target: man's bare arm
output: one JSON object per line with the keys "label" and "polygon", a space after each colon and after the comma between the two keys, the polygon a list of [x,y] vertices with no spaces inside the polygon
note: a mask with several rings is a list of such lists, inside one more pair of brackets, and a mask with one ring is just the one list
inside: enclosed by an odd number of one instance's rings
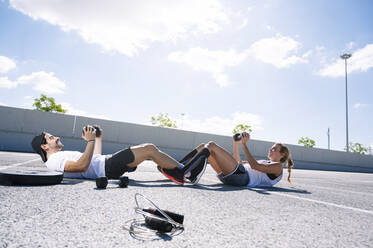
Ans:
{"label": "man's bare arm", "polygon": [[80,158],[80,159],[76,161],[72,161],[70,160],[66,161],[64,172],[85,172],[88,168],[90,164],[93,154],[95,143],[94,141],[90,141],[92,142],[88,142],[84,153],[83,154]]}
{"label": "man's bare arm", "polygon": [[100,138],[96,138],[94,149],[93,155],[94,154],[102,154],[102,139]]}
{"label": "man's bare arm", "polygon": [[87,170],[90,164],[93,155],[95,144],[95,140],[96,136],[95,133],[95,129],[91,126],[87,126],[83,128],[83,131],[82,138],[87,141],[87,143],[85,151],[79,159],[80,160],[74,161],[66,161],[66,162],[64,170],[66,172],[83,172]]}
{"label": "man's bare arm", "polygon": [[103,130],[99,127],[101,126],[96,126],[98,127],[100,131],[100,135],[95,138],[95,145],[93,154],[102,154],[102,140]]}

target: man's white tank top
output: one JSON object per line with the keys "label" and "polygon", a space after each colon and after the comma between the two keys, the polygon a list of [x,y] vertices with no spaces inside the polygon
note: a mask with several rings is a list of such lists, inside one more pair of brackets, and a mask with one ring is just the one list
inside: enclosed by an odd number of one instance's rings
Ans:
{"label": "man's white tank top", "polygon": [[[273,180],[270,179],[267,174],[253,169],[251,167],[249,163],[243,165],[245,168],[249,176],[250,180],[247,186],[248,187],[270,187],[274,185],[279,182],[282,178],[282,174],[275,179]],[[257,162],[262,163],[270,163],[270,161],[266,160],[260,160]]]}

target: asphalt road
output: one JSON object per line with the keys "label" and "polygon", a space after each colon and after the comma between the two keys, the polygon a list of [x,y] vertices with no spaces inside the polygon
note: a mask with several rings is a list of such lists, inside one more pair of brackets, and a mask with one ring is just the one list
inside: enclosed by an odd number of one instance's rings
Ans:
{"label": "asphalt road", "polygon": [[[145,161],[135,172],[128,174],[130,181],[129,188],[119,188],[116,181],[112,181],[106,190],[96,190],[95,181],[88,180],[64,179],[60,185],[31,187],[17,186],[0,186],[0,247],[272,247],[373,247],[373,174],[301,170],[294,169],[292,175],[292,185],[286,182],[286,169],[282,181],[272,188],[244,188],[225,186],[218,181],[213,170],[208,167],[198,186],[187,184],[183,186],[175,185],[158,172],[153,162]],[[144,241],[133,238],[129,233],[122,228],[130,219],[142,217],[134,212],[135,202],[134,197],[136,193],[141,193],[162,208],[185,215],[184,231],[176,236],[159,236],[158,240]],[[0,170],[11,166],[33,168],[44,167],[41,161],[36,154],[0,152]]]}

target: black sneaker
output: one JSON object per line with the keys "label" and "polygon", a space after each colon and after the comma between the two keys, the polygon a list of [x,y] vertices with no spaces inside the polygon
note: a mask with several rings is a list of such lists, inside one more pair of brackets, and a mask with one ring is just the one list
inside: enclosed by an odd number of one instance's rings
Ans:
{"label": "black sneaker", "polygon": [[184,183],[184,176],[185,178],[183,171],[182,171],[178,168],[170,169],[160,168],[160,171],[168,178],[174,182],[178,184],[183,185]]}
{"label": "black sneaker", "polygon": [[196,162],[198,163],[197,167],[193,169],[190,173],[190,175],[186,177],[191,183],[195,185],[198,184],[198,183],[206,168],[207,163],[207,159],[205,156],[201,156]]}
{"label": "black sneaker", "polygon": [[184,164],[188,164],[190,161],[197,153],[198,152],[197,149],[195,149],[193,150],[186,155],[185,157],[180,160],[179,159],[179,163]]}

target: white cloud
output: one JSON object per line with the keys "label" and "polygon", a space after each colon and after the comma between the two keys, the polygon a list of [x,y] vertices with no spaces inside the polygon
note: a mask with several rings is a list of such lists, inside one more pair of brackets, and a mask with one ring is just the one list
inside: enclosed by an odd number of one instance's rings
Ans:
{"label": "white cloud", "polygon": [[228,15],[226,13],[227,9],[217,0],[185,0],[181,1],[167,0],[150,1],[142,0],[133,1],[127,0],[119,0],[103,1],[99,0],[81,1],[61,1],[39,0],[10,0],[11,6],[17,10],[37,20],[41,19],[58,26],[65,31],[77,31],[87,42],[101,45],[105,50],[112,51],[116,51],[131,56],[137,54],[140,49],[144,50],[148,48],[152,42],[161,41],[174,41],[190,35],[205,34],[218,32],[221,28],[221,26],[230,22]]}
{"label": "white cloud", "polygon": [[55,77],[53,72],[49,72],[49,73],[42,71],[38,71],[40,72],[33,72],[33,73],[29,75],[25,75],[18,78],[17,81],[18,84],[29,84],[33,85],[34,90],[50,94],[60,94],[64,93],[63,89],[64,90],[66,86],[65,82],[56,77]]}
{"label": "white cloud", "polygon": [[48,73],[43,71],[34,72],[29,75],[24,75],[19,77],[16,81],[12,81],[7,78],[9,77],[0,77],[0,88],[6,88],[10,89],[18,87],[20,85],[33,85],[33,89],[44,93],[53,94],[59,94],[63,93],[66,86],[65,82],[55,77],[53,72]]}
{"label": "white cloud", "polygon": [[109,120],[110,118],[106,116],[102,115],[97,115],[87,112],[87,111],[74,108],[71,104],[66,102],[62,102],[61,104],[62,108],[67,110],[67,114],[71,115],[75,115],[88,117],[102,119],[107,119]]}
{"label": "white cloud", "polygon": [[312,56],[313,51],[311,50],[308,51],[302,55],[302,58],[308,58],[311,54]]}
{"label": "white cloud", "polygon": [[9,89],[17,87],[17,82],[12,81],[7,78],[9,77],[0,77],[0,88],[7,88]]}
{"label": "white cloud", "polygon": [[272,38],[263,39],[256,42],[247,49],[241,52],[237,52],[233,49],[227,50],[228,51],[220,50],[210,51],[210,50],[198,47],[192,48],[185,52],[183,51],[179,51],[169,54],[168,59],[173,62],[182,63],[186,64],[196,71],[204,71],[210,73],[220,87],[225,87],[231,85],[229,78],[225,70],[228,67],[234,67],[239,65],[245,61],[250,56],[254,57],[260,61],[271,64],[279,68],[285,68],[298,63],[306,63],[308,62],[306,58],[312,54],[312,50],[307,52],[300,57],[288,54],[295,52],[300,48],[301,44],[289,37],[277,36]]}
{"label": "white cloud", "polygon": [[[348,73],[353,72],[365,72],[369,70],[369,69],[373,67],[373,44],[368,44],[363,48],[359,49],[352,53],[352,56],[347,62]],[[319,75],[327,77],[340,77],[345,76],[345,61],[338,57],[330,64],[325,65],[320,71]]]}
{"label": "white cloud", "polygon": [[238,26],[238,30],[245,28],[248,24],[248,18],[245,18],[245,20],[244,18],[241,24],[241,25]]}
{"label": "white cloud", "polygon": [[231,49],[227,51],[223,51],[219,50],[215,51],[209,51],[208,49],[198,48],[192,48],[185,52],[179,51],[171,53],[168,57],[169,60],[175,62],[180,63],[184,63],[189,66],[198,71],[202,71],[209,72],[216,81],[219,86],[225,87],[232,83],[229,80],[228,76],[225,71],[225,67],[231,67],[236,66],[240,64],[244,61],[247,56],[244,52],[242,53],[237,53],[235,50]]}
{"label": "white cloud", "polygon": [[266,25],[266,29],[268,30],[272,30],[274,28],[272,26],[268,25]]}
{"label": "white cloud", "polygon": [[316,50],[317,52],[321,52],[325,50],[326,48],[324,46],[318,45],[317,47],[316,45]]}
{"label": "white cloud", "polygon": [[[77,109],[74,107],[69,103],[65,102],[61,102],[61,103],[57,101],[57,104],[61,104],[62,108],[66,110],[68,115],[74,115],[88,117],[101,119],[105,119],[110,120],[110,118],[106,116],[102,115],[98,115],[90,113],[84,110]],[[23,108],[34,109],[34,107],[33,105],[34,101],[29,101],[34,98],[31,96],[25,96],[24,99],[26,100],[22,105]],[[0,104],[1,106],[1,102]]]}
{"label": "white cloud", "polygon": [[16,67],[16,63],[10,59],[4,56],[0,56],[0,73],[6,73],[11,70],[15,68]]}
{"label": "white cloud", "polygon": [[248,113],[240,112],[236,112],[228,119],[217,116],[209,117],[203,120],[193,119],[187,115],[184,116],[184,118],[179,118],[175,119],[179,128],[185,130],[217,134],[224,135],[231,135],[234,128],[239,124],[244,124],[252,126],[253,131],[258,130],[263,130],[262,123],[262,117],[257,115]]}
{"label": "white cloud", "polygon": [[349,42],[346,46],[348,50],[349,48],[349,50],[356,46],[356,43],[354,42]]}
{"label": "white cloud", "polygon": [[253,56],[258,60],[267,63],[271,64],[278,68],[285,68],[295,64],[308,62],[305,58],[299,57],[295,55],[290,55],[297,52],[301,48],[301,43],[289,37],[278,35],[276,37],[268,38],[263,39],[256,42],[249,48],[249,53]]}

